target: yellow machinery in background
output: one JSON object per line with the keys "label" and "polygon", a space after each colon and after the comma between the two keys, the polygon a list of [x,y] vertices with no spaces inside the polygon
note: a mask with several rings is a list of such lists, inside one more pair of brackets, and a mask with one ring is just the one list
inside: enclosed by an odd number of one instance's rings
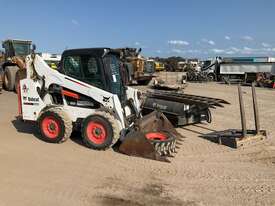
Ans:
{"label": "yellow machinery in background", "polygon": [[136,48],[117,48],[116,51],[120,52],[121,59],[127,69],[126,68],[126,72],[128,77],[129,84],[147,85],[151,80],[154,76],[154,67],[145,60],[147,59],[140,55],[141,49],[137,50]]}
{"label": "yellow machinery in background", "polygon": [[163,71],[165,70],[165,66],[164,63],[163,63],[156,61],[155,62],[155,70],[156,72]]}

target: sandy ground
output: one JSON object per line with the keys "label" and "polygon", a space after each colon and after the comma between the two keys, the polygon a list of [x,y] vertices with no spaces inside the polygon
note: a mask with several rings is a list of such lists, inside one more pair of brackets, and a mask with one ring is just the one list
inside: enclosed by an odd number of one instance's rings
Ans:
{"label": "sandy ground", "polygon": [[[75,134],[64,144],[51,144],[43,142],[37,138],[39,135],[35,126],[17,121],[15,117],[17,113],[17,103],[16,94],[4,92],[0,96],[0,161],[1,165],[0,174],[0,206],[11,205],[98,205],[137,205],[187,205],[275,205],[275,90],[257,88],[259,107],[261,118],[261,127],[268,131],[269,139],[249,148],[241,149],[234,149],[213,143],[198,136],[214,131],[232,128],[240,128],[239,109],[237,98],[237,90],[236,86],[229,86],[209,83],[207,84],[189,84],[185,92],[189,93],[221,98],[229,101],[231,105],[213,111],[213,122],[209,124],[203,124],[179,128],[178,131],[185,137],[175,158],[171,158],[171,164],[122,155],[111,150],[100,152],[88,149],[81,145],[79,135]],[[243,87],[249,127],[253,128],[250,87]]]}

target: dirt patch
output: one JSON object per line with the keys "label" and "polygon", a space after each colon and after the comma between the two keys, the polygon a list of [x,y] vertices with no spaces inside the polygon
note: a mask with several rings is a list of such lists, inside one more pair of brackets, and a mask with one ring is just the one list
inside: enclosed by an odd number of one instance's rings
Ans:
{"label": "dirt patch", "polygon": [[199,205],[192,201],[180,201],[162,200],[158,200],[150,201],[142,203],[131,200],[124,199],[119,197],[113,196],[108,196],[100,197],[102,198],[101,203],[101,205],[106,206],[150,206],[164,206],[168,205],[179,206],[196,206]]}
{"label": "dirt patch", "polygon": [[101,202],[103,206],[131,206],[129,205],[134,206],[144,206],[144,204],[141,204],[137,202],[131,200],[127,200],[122,198],[110,195],[111,196],[105,196],[101,197],[102,201]]}
{"label": "dirt patch", "polygon": [[184,205],[192,206],[198,205],[193,201],[183,201],[172,195],[171,192],[167,189],[169,186],[157,182],[145,184],[141,187],[137,186],[139,184],[128,184],[119,179],[108,178],[108,184],[113,186],[106,188],[106,186],[97,188],[102,191],[107,189],[108,193],[102,195],[97,197],[103,205],[109,206],[110,205],[131,205],[135,206],[152,205],[173,205],[177,206]]}
{"label": "dirt patch", "polygon": [[154,196],[160,197],[163,194],[164,190],[164,186],[160,184],[152,183],[154,184],[149,184],[144,187],[143,189],[143,193],[146,194],[150,194]]}

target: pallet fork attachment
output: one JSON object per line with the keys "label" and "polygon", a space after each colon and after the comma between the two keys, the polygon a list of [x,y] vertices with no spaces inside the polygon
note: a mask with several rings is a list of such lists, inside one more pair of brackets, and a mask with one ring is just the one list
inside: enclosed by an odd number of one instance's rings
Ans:
{"label": "pallet fork attachment", "polygon": [[215,132],[208,134],[200,136],[204,138],[205,138],[217,143],[226,145],[235,148],[243,147],[251,145],[263,140],[267,138],[267,134],[266,130],[261,130],[260,127],[259,114],[258,109],[256,92],[254,83],[253,82],[251,89],[252,89],[253,109],[255,124],[255,130],[247,130],[246,121],[243,98],[242,93],[242,89],[240,85],[238,85],[238,92],[240,109],[241,125],[242,129],[241,130],[235,129],[230,129],[222,131]]}

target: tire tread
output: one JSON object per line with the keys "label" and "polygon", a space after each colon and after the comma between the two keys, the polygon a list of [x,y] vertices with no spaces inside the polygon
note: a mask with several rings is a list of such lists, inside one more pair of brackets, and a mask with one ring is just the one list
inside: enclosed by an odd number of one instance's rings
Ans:
{"label": "tire tread", "polygon": [[64,125],[64,130],[65,130],[63,138],[59,141],[56,143],[61,143],[66,141],[71,135],[73,127],[72,122],[70,118],[67,114],[62,108],[58,107],[53,107],[51,108],[50,108],[44,111],[40,116],[44,113],[46,112],[50,112],[54,113],[59,116],[62,120]]}
{"label": "tire tread", "polygon": [[[120,130],[116,120],[113,115],[112,116],[109,112],[101,111],[97,111],[91,115],[95,116],[99,116],[105,118],[111,125],[113,132],[113,136],[112,143],[108,146],[103,149],[93,147],[93,149],[100,150],[106,150],[113,146],[118,140],[120,136]],[[88,141],[84,138],[83,139],[85,145],[91,148],[91,146]]]}

